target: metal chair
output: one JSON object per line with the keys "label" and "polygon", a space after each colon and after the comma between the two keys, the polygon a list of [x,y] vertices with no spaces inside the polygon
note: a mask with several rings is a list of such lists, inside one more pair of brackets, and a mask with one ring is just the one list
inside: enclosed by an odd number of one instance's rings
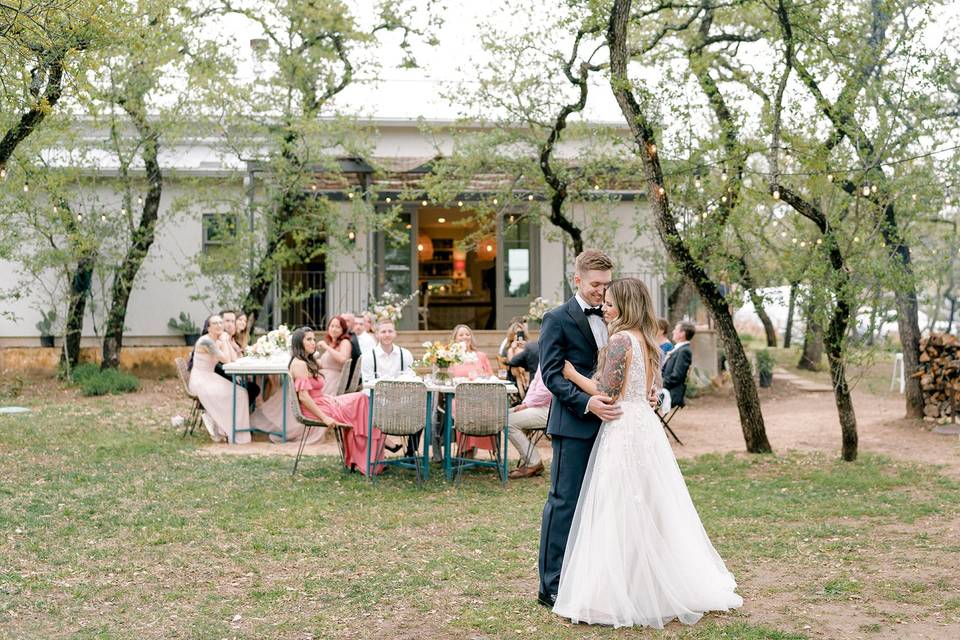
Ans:
{"label": "metal chair", "polygon": [[669,423],[676,414],[682,409],[684,405],[676,405],[670,409],[666,416],[662,415],[659,410],[654,411],[660,420],[664,428],[674,439],[678,444],[683,445],[682,441],[677,436],[669,425]]}
{"label": "metal chair", "polygon": [[192,436],[195,429],[200,423],[203,409],[198,397],[189,389],[189,381],[190,373],[187,367],[186,361],[181,357],[176,357],[175,361],[179,377],[181,381],[185,394],[193,401],[190,414],[184,424],[184,430],[180,437],[185,437],[188,432]]}
{"label": "metal chair", "polygon": [[[507,482],[508,418],[508,395],[504,385],[489,383],[473,383],[467,382],[458,384],[455,389],[454,426],[457,432],[457,448],[458,456],[453,460],[457,467],[457,483],[461,478],[463,469],[473,467],[492,466],[496,468],[503,484]],[[466,436],[493,436],[494,447],[494,459],[490,461],[476,460],[459,456]],[[503,438],[498,437],[502,432]]]}
{"label": "metal chair", "polygon": [[[372,482],[376,479],[372,469],[381,464],[415,469],[417,484],[421,483],[426,470],[420,467],[426,464],[426,438],[424,456],[417,456],[417,436],[423,432],[431,415],[427,386],[421,381],[397,381],[386,380],[377,382],[373,390],[372,420],[369,431],[371,435],[367,440],[367,476]],[[396,458],[383,458],[383,445],[374,453],[372,433],[374,426],[386,435],[406,438],[406,451],[414,454]]]}
{"label": "metal chair", "polygon": [[[289,394],[288,402],[290,403],[288,415],[293,415],[293,417],[305,427],[300,439],[294,466],[291,475],[295,475],[307,440],[310,428],[326,428],[327,424],[319,420],[305,417],[302,410],[297,393],[295,391]],[[343,429],[348,429],[353,427],[348,424],[337,423],[332,428],[335,435],[340,455],[341,465],[345,467],[345,451],[343,437]]]}

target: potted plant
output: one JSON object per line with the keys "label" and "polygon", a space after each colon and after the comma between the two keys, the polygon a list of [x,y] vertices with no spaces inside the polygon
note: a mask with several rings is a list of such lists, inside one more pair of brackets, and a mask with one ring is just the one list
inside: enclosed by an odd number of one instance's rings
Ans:
{"label": "potted plant", "polygon": [[168,320],[168,328],[175,333],[179,333],[183,334],[187,346],[194,346],[200,335],[200,331],[188,313],[180,312],[179,319],[172,318]]}
{"label": "potted plant", "polygon": [[765,349],[757,351],[755,355],[760,387],[766,388],[770,387],[772,383],[773,369],[775,365],[775,359],[769,351]]}
{"label": "potted plant", "polygon": [[39,330],[41,347],[54,347],[54,341],[53,326],[58,318],[55,309],[48,312],[41,311],[42,319],[34,326]]}

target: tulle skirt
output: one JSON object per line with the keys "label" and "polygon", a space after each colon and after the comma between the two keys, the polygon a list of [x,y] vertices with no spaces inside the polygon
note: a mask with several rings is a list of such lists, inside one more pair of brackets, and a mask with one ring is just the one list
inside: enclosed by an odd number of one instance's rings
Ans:
{"label": "tulle skirt", "polygon": [[674,617],[687,625],[695,623],[706,611],[734,609],[742,604],[742,598],[735,593],[736,583],[712,545],[700,521],[659,420],[647,404],[622,401],[624,415],[619,420],[604,424],[592,450],[566,547],[554,612],[576,622],[620,626],[640,625],[661,628]]}

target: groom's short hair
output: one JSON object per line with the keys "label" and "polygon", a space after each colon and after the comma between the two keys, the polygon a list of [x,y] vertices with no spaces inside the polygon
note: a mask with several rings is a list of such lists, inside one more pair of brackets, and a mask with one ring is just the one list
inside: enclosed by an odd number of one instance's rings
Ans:
{"label": "groom's short hair", "polygon": [[609,256],[597,249],[586,249],[576,257],[575,267],[578,274],[582,274],[592,270],[601,271],[613,271],[613,263]]}

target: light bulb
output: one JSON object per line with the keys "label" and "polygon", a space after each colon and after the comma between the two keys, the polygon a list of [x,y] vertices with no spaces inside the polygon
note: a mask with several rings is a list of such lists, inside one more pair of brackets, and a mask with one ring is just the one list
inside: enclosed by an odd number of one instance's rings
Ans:
{"label": "light bulb", "polygon": [[695,181],[695,187],[699,190],[703,189],[702,188],[702,183],[700,179],[698,177]]}
{"label": "light bulb", "polygon": [[106,216],[103,214],[101,214],[101,220],[102,222],[106,222]]}
{"label": "light bulb", "polygon": [[595,184],[593,187],[593,188],[595,191],[600,189],[598,188],[600,188],[598,184]]}
{"label": "light bulb", "polygon": [[874,183],[871,187],[871,191],[872,193],[876,193],[878,189],[878,186],[875,184]]}
{"label": "light bulb", "polygon": [[492,245],[488,244],[485,246],[487,252],[492,252],[493,250],[493,249]]}
{"label": "light bulb", "polygon": [[418,251],[422,252],[424,247],[425,246],[421,243],[418,243],[417,247],[418,249]]}
{"label": "light bulb", "polygon": [[774,190],[772,195],[773,199],[778,200],[780,199],[780,194],[779,190]]}
{"label": "light bulb", "polygon": [[855,243],[859,243],[860,242],[860,238],[857,236],[855,236],[853,240],[854,240]]}
{"label": "light bulb", "polygon": [[138,196],[137,199],[138,205],[142,205],[143,203],[142,197],[140,196]]}
{"label": "light bulb", "polygon": [[29,185],[26,183],[24,183],[23,189],[24,193],[29,192]]}
{"label": "light bulb", "polygon": [[833,182],[834,178],[833,174],[831,173],[827,175],[827,179],[829,182]]}
{"label": "light bulb", "polygon": [[661,196],[665,194],[665,190],[663,186],[661,186],[658,188],[658,192]]}
{"label": "light bulb", "polygon": [[528,197],[528,201],[533,201],[534,199],[534,198],[533,194],[529,194]]}
{"label": "light bulb", "polygon": [[724,183],[725,182],[728,180],[728,175],[726,171],[723,171],[721,174],[721,179]]}
{"label": "light bulb", "polygon": [[786,237],[787,235],[786,231],[782,231],[784,232],[781,232],[781,237]]}
{"label": "light bulb", "polygon": [[349,232],[348,233],[348,239],[352,241],[355,240],[356,236],[355,232],[351,231]]}
{"label": "light bulb", "polygon": [[870,186],[868,185],[864,185],[862,189],[862,192],[864,196],[866,196],[870,194]]}
{"label": "light bulb", "polygon": [[5,168],[0,168],[0,179],[6,179],[7,173]]}
{"label": "light bulb", "polygon": [[799,244],[801,248],[804,248],[806,246],[806,242],[805,241],[801,241]]}
{"label": "light bulb", "polygon": [[657,152],[657,148],[655,144],[650,144],[650,147],[649,147],[651,155],[655,155]]}
{"label": "light bulb", "polygon": [[442,217],[439,217],[438,219],[438,223],[442,224],[446,222],[446,218]]}
{"label": "light bulb", "polygon": [[464,204],[463,201],[458,201],[458,207],[463,207]]}
{"label": "light bulb", "polygon": [[822,243],[822,239],[817,239],[817,240],[816,244],[819,245],[823,244]]}
{"label": "light bulb", "polygon": [[347,198],[352,200],[354,197],[354,193],[352,192],[348,192],[347,196],[349,197]]}
{"label": "light bulb", "polygon": [[392,201],[391,197],[386,197],[385,201],[389,204],[389,203],[393,202]]}
{"label": "light bulb", "polygon": [[918,197],[916,193],[915,193],[913,194],[912,195],[912,201],[915,202],[917,201]]}
{"label": "light bulb", "polygon": [[724,195],[722,196],[721,197],[721,202],[725,203],[727,199],[727,197],[728,196]]}
{"label": "light bulb", "polygon": [[498,205],[498,199],[496,198],[494,198],[492,202],[493,202],[493,205]]}
{"label": "light bulb", "polygon": [[77,219],[77,221],[82,221],[82,214],[80,214],[78,213],[76,217]]}
{"label": "light bulb", "polygon": [[311,189],[312,191],[316,191],[317,189],[317,185],[315,184],[311,184]]}

